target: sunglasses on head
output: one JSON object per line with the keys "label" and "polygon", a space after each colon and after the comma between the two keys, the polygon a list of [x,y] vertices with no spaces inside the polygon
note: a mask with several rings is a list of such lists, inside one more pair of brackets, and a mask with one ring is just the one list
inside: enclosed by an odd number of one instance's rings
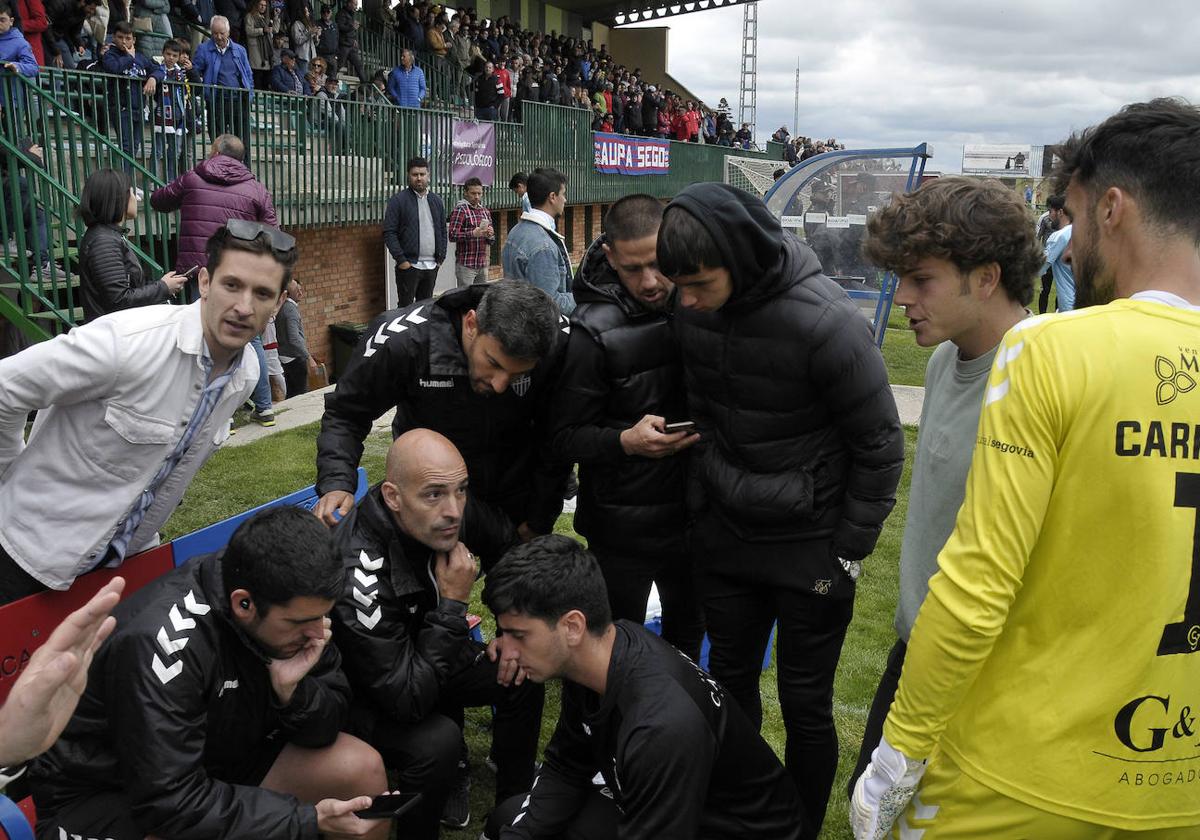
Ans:
{"label": "sunglasses on head", "polygon": [[243,241],[253,241],[265,233],[272,247],[276,251],[285,253],[293,251],[296,245],[295,237],[276,228],[266,225],[260,222],[240,219],[229,219],[223,228],[232,236]]}

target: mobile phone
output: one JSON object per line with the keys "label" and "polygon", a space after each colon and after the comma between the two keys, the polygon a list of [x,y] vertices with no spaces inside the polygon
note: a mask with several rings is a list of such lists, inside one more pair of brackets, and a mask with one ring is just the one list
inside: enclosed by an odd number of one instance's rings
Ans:
{"label": "mobile phone", "polygon": [[195,265],[183,273],[183,276],[188,279],[193,278],[198,272],[201,266]]}
{"label": "mobile phone", "polygon": [[669,422],[664,424],[664,433],[687,432],[692,432],[696,429],[694,421],[688,420],[683,421]]}
{"label": "mobile phone", "polygon": [[404,792],[396,794],[384,794],[374,797],[371,804],[367,809],[356,811],[355,815],[362,819],[397,819],[413,808],[423,798],[421,793]]}

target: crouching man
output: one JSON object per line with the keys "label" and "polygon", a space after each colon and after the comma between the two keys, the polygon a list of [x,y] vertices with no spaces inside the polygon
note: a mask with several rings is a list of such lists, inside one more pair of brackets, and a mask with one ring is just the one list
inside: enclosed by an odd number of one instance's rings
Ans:
{"label": "crouching man", "polygon": [[[512,549],[487,576],[483,598],[496,617],[506,650],[535,683],[562,678],[561,713],[532,792],[497,809],[484,836],[512,840],[561,837],[602,839],[726,837],[790,840],[801,837],[804,810],[792,780],[766,742],[726,691],[680,652],[633,621],[611,622],[605,581],[595,558],[574,539],[551,534]],[[604,788],[592,784],[597,772],[603,776]]]}
{"label": "crouching man", "polygon": [[327,615],[341,591],[343,570],[327,529],[306,510],[277,507],[241,524],[223,553],[198,559],[149,584],[116,608],[117,630],[94,657],[84,696],[59,742],[31,766],[30,780],[38,815],[37,837],[49,840],[65,836],[139,840],[150,835],[160,838],[284,838],[351,837],[386,838],[391,823],[356,818],[355,814],[387,787],[382,760],[372,748],[341,731],[350,699]]}

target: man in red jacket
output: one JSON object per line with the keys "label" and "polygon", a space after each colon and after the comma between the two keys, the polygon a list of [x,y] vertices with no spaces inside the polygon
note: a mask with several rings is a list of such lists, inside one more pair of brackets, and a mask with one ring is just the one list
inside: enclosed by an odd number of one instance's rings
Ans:
{"label": "man in red jacket", "polygon": [[48,18],[42,0],[17,0],[18,27],[30,45],[35,59],[39,66],[45,66],[44,50],[42,35],[48,28]]}

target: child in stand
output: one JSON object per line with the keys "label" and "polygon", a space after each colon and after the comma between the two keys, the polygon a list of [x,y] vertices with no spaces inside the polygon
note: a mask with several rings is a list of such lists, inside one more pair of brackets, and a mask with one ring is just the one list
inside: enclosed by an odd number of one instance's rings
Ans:
{"label": "child in stand", "polygon": [[164,174],[167,181],[173,181],[179,172],[186,170],[186,140],[189,107],[188,92],[189,71],[180,63],[184,47],[178,40],[167,40],[163,47],[163,58],[164,82],[160,95],[156,97],[153,124],[154,158],[157,169],[159,162],[165,160]]}

